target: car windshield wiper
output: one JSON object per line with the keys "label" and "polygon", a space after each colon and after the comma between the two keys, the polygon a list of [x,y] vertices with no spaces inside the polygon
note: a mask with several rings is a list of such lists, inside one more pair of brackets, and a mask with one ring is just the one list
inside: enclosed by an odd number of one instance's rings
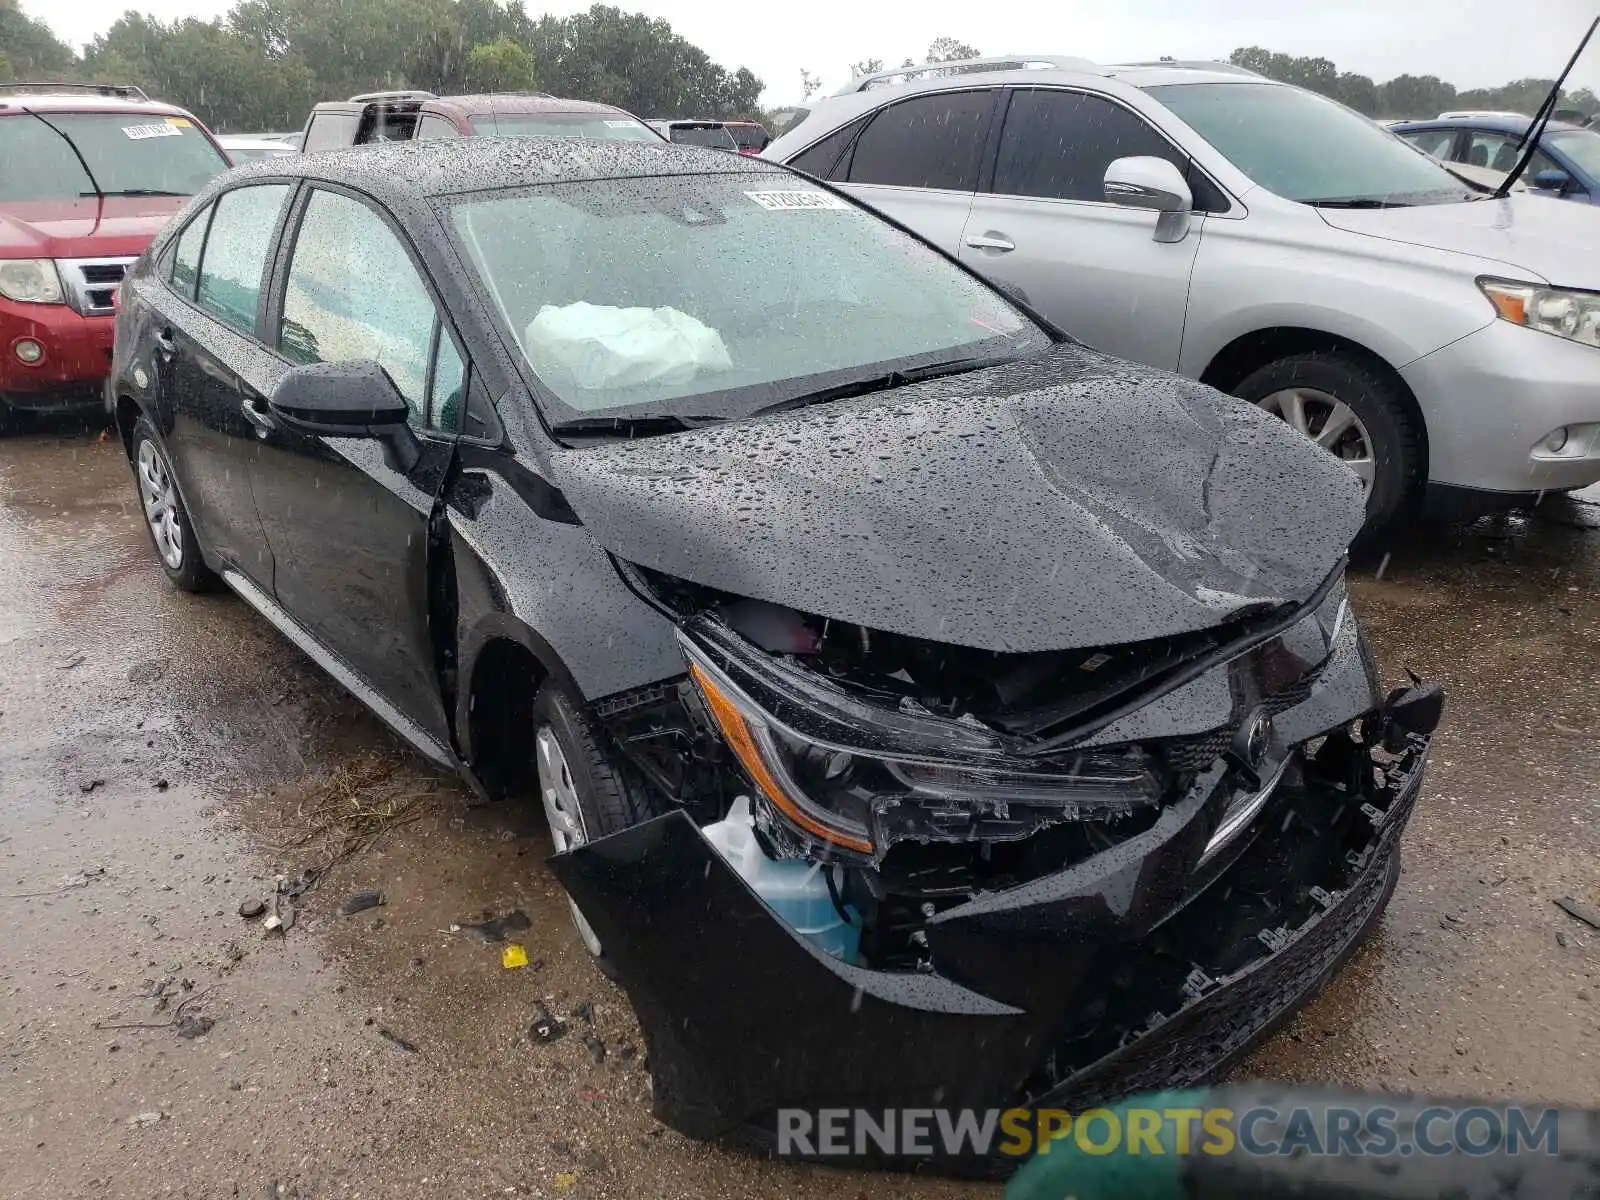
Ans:
{"label": "car windshield wiper", "polygon": [[1336,209],[1384,209],[1413,206],[1408,202],[1369,197],[1350,197],[1346,198],[1332,198],[1307,200],[1302,202],[1312,207]]}
{"label": "car windshield wiper", "polygon": [[796,409],[830,401],[864,395],[938,378],[971,372],[1015,360],[1016,355],[959,358],[918,368],[898,370],[851,381],[784,399],[756,409],[751,415],[756,416]]}
{"label": "car windshield wiper", "polygon": [[136,188],[130,188],[96,192],[79,192],[80,198],[93,196],[116,197],[185,197],[192,193],[158,189]]}
{"label": "car windshield wiper", "polygon": [[626,416],[580,418],[551,425],[551,432],[557,436],[570,437],[599,437],[630,438],[686,431],[723,421],[728,418],[716,416],[684,415],[663,413]]}

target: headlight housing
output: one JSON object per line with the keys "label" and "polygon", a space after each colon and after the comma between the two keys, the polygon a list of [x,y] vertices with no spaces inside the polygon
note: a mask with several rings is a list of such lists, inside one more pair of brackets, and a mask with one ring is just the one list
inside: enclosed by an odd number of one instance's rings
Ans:
{"label": "headlight housing", "polygon": [[1516,324],[1595,347],[1600,347],[1600,293],[1550,287],[1491,278],[1482,278],[1476,281],[1501,318]]}
{"label": "headlight housing", "polygon": [[1158,803],[1161,787],[1154,765],[1143,752],[1129,748],[1067,754],[1037,762],[1010,755],[1000,734],[956,720],[868,704],[802,669],[746,645],[724,627],[700,626],[696,635],[679,633],[691,676],[722,738],[764,800],[805,840],[824,843],[829,851],[879,860],[895,842],[1003,842],[1024,839],[1047,825],[1069,820],[1117,817]]}
{"label": "headlight housing", "polygon": [[64,303],[64,295],[55,263],[49,259],[17,259],[13,260],[0,260],[0,294],[14,301],[31,303],[54,304]]}

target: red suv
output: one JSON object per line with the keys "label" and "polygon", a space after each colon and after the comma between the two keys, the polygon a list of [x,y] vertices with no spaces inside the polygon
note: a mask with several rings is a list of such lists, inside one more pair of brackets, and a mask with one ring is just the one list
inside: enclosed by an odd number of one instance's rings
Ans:
{"label": "red suv", "polygon": [[138,88],[116,85],[17,84],[0,86],[0,226],[0,429],[19,412],[101,408],[102,386],[111,362],[115,292],[126,270],[185,201],[231,163],[209,133],[187,110],[150,100]]}

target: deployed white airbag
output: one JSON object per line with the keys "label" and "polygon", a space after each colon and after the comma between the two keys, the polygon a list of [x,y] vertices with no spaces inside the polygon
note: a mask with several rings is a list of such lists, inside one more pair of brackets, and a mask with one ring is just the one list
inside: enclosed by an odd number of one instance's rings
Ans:
{"label": "deployed white airbag", "polygon": [[649,384],[676,385],[691,382],[700,372],[730,370],[732,363],[720,334],[692,316],[670,307],[615,307],[579,302],[563,306],[544,305],[525,331],[524,345],[535,371],[556,373],[583,390],[630,388]]}

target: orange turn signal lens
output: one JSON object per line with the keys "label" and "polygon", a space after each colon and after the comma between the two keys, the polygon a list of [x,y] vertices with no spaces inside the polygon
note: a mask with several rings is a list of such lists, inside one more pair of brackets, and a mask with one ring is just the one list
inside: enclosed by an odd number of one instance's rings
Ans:
{"label": "orange turn signal lens", "polygon": [[1484,293],[1494,306],[1501,318],[1518,325],[1527,325],[1528,321],[1527,305],[1528,297],[1526,290],[1483,281],[1480,285]]}
{"label": "orange turn signal lens", "polygon": [[746,771],[770,802],[797,826],[823,840],[865,854],[873,853],[871,842],[835,829],[813,817],[801,799],[790,794],[769,767],[757,744],[749,723],[736,705],[711,676],[696,663],[690,662],[690,671],[726,741]]}

